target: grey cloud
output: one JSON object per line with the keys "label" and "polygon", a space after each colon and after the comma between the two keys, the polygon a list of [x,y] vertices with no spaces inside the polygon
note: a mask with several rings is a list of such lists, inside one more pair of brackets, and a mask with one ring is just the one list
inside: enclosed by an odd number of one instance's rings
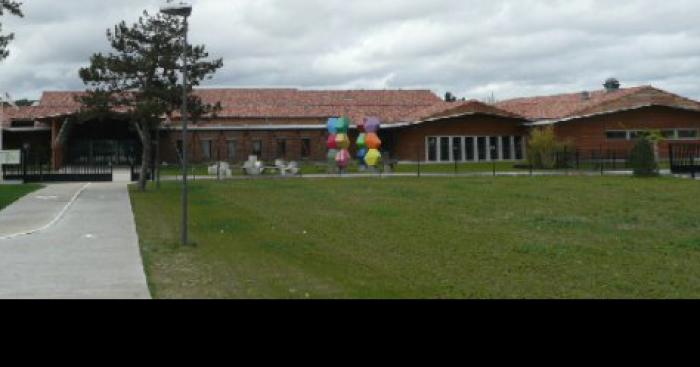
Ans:
{"label": "grey cloud", "polygon": [[[429,88],[442,95],[446,90],[470,98],[483,98],[493,92],[499,98],[598,89],[607,76],[617,76],[626,85],[651,84],[694,98],[700,98],[700,28],[696,25],[700,4],[695,0],[634,0],[619,2],[604,0],[476,0],[472,1],[444,0],[193,0],[192,41],[206,44],[213,57],[224,57],[225,67],[206,85],[236,87],[365,88]],[[2,19],[6,29],[17,33],[17,39],[12,45],[13,55],[0,65],[0,91],[6,90],[17,96],[37,98],[41,90],[83,88],[76,71],[92,53],[106,50],[105,30],[121,20],[134,22],[145,8],[156,12],[160,1],[117,0],[108,2],[89,0],[26,0],[25,19]]]}

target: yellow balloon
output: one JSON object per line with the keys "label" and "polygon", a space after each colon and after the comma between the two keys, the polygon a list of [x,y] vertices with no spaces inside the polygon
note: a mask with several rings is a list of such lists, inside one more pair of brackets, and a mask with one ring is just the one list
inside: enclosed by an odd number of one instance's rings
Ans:
{"label": "yellow balloon", "polygon": [[374,149],[370,149],[365,157],[365,162],[368,166],[373,167],[378,165],[381,160],[382,155],[381,154],[378,150]]}
{"label": "yellow balloon", "polygon": [[336,139],[337,148],[340,150],[345,150],[349,149],[351,144],[349,138],[347,134],[337,134]]}

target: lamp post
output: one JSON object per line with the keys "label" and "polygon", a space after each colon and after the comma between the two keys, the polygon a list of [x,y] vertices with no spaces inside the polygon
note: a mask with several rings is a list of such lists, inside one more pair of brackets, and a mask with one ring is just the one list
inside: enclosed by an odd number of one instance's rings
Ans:
{"label": "lamp post", "polygon": [[188,199],[187,176],[187,85],[188,79],[187,56],[187,46],[188,18],[192,12],[192,6],[184,2],[180,2],[176,4],[171,4],[171,0],[169,0],[167,5],[163,6],[160,10],[163,14],[174,16],[182,16],[184,21],[183,50],[183,64],[182,68],[183,82],[183,92],[181,112],[182,128],[182,174],[183,178],[182,183],[182,212],[181,235],[182,246],[186,246],[189,244],[188,237]]}

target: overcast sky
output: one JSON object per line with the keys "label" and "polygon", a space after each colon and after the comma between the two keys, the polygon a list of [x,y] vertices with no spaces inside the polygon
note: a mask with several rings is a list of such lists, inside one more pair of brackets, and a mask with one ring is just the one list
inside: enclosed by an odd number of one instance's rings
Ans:
{"label": "overcast sky", "polygon": [[[223,57],[225,65],[206,86],[237,87],[281,87],[345,89],[419,88],[432,90],[441,95],[450,90],[459,97],[483,99],[492,93],[500,100],[512,97],[600,89],[606,77],[615,76],[626,86],[649,84],[700,100],[700,0],[686,0],[351,0],[192,0],[194,7],[190,37],[194,43],[206,44],[212,56]],[[76,71],[86,64],[92,52],[107,51],[105,30],[122,20],[134,22],[145,8],[155,12],[162,2],[157,0],[23,0],[25,18],[2,17],[4,32],[16,32],[16,39],[11,45],[11,57],[0,63],[0,92],[8,92],[16,98],[38,98],[43,90],[84,89]]]}

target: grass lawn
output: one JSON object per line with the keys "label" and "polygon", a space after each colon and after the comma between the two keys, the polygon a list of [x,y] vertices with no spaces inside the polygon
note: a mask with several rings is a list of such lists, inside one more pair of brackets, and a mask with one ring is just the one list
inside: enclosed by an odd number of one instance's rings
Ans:
{"label": "grass lawn", "polygon": [[0,211],[22,197],[32,192],[41,188],[41,185],[31,184],[26,184],[22,185],[0,185]]}
{"label": "grass lawn", "polygon": [[700,298],[700,207],[697,203],[700,187],[695,181],[667,178],[639,179],[628,177],[488,177],[480,178],[419,178],[197,182],[191,191],[191,235],[197,247],[179,248],[179,185],[167,182],[159,192],[131,193],[149,284],[155,297],[160,298]]}

